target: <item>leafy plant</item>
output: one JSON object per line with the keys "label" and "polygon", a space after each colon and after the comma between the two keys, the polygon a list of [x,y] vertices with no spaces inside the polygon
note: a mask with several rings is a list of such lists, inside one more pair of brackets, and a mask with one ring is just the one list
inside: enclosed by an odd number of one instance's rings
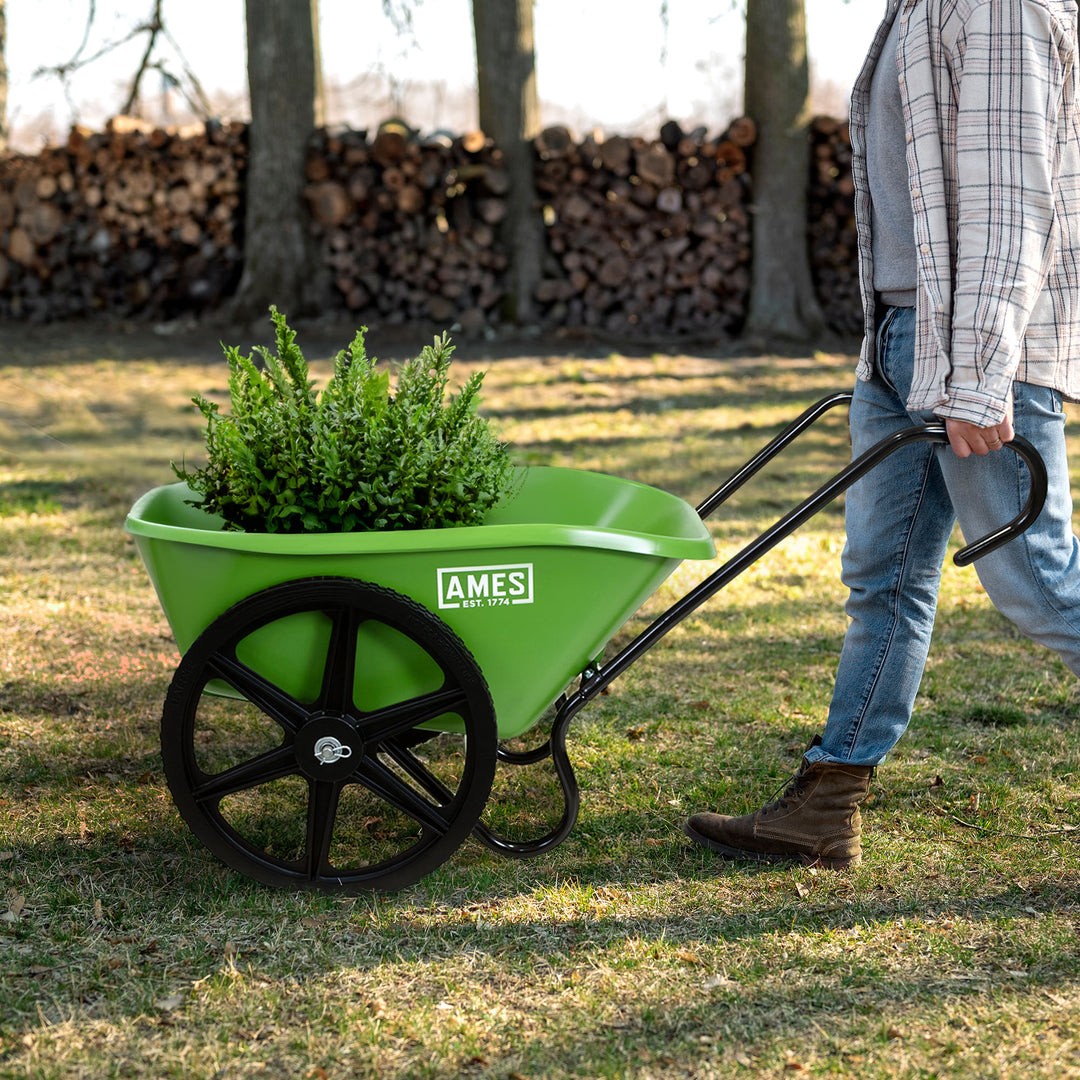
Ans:
{"label": "leafy plant", "polygon": [[307,363],[283,314],[270,308],[276,334],[275,352],[257,347],[262,364],[233,347],[225,347],[230,373],[231,415],[199,394],[193,400],[206,419],[207,465],[192,470],[173,464],[174,472],[201,496],[200,507],[223,518],[231,529],[285,533],[435,528],[477,524],[513,487],[513,472],[507,445],[499,442],[476,408],[484,373],[475,372],[458,392],[446,399],[453,346],[445,333],[402,366],[392,387],[389,373],[366,354],[363,328],[336,358],[331,380],[321,393],[314,388]]}

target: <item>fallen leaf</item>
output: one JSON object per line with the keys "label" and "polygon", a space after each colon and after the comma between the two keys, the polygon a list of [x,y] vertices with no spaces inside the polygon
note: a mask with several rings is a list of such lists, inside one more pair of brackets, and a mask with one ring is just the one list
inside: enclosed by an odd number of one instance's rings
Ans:
{"label": "fallen leaf", "polygon": [[805,898],[810,895],[811,889],[802,883],[797,882],[795,885],[795,889],[796,895],[800,898]]}
{"label": "fallen leaf", "polygon": [[688,950],[677,950],[676,954],[677,958],[686,963],[699,964],[702,962],[696,954]]}

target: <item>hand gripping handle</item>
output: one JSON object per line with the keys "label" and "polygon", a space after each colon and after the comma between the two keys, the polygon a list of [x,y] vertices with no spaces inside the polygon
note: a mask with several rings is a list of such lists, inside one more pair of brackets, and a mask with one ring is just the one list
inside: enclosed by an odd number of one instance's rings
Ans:
{"label": "hand gripping handle", "polygon": [[[1022,533],[1037,519],[1045,502],[1048,484],[1046,468],[1041,456],[1032,444],[1022,437],[1016,436],[1002,447],[1020,455],[1029,469],[1031,488],[1026,504],[1014,519],[984,537],[966,545],[957,552],[953,560],[956,565],[963,567],[986,555]],[[882,440],[857,459],[841,474],[845,479],[844,488],[871,470],[883,459],[902,446],[916,441],[948,442],[945,424],[936,422],[902,430]]]}

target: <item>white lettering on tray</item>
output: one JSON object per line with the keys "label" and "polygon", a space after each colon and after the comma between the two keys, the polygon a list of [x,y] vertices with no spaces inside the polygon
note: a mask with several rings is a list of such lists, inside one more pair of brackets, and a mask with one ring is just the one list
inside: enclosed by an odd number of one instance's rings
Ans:
{"label": "white lettering on tray", "polygon": [[456,608],[482,608],[533,603],[533,563],[485,566],[442,568],[437,570],[438,603],[439,609]]}

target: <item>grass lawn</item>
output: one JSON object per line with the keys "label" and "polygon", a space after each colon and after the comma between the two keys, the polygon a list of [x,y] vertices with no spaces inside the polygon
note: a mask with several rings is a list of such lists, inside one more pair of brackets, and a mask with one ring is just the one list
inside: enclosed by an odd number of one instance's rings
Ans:
{"label": "grass lawn", "polygon": [[[1076,681],[1052,654],[1021,639],[990,606],[972,570],[946,567],[935,643],[911,729],[877,775],[864,814],[864,865],[848,873],[731,866],[693,847],[680,833],[684,816],[698,809],[751,810],[780,786],[823,721],[845,623],[839,573],[843,507],[830,506],[674,630],[575,719],[568,744],[583,796],[577,827],[557,850],[532,861],[506,860],[470,839],[438,870],[398,894],[282,893],[224,868],[187,830],[171,801],[158,752],[160,711],[179,654],[122,519],[143,490],[171,480],[170,462],[199,457],[203,427],[190,396],[222,396],[228,375],[213,332],[184,336],[6,326],[0,364],[0,1078],[445,1078],[640,1077],[1062,1078],[1080,1076],[1080,748]],[[485,367],[484,406],[522,463],[571,465],[641,480],[697,502],[814,399],[851,386],[851,355],[758,355],[489,347],[461,340],[456,355],[460,372]],[[711,523],[720,555],[728,557],[847,462],[845,418],[833,413],[733,499]],[[554,814],[558,793],[545,763],[498,776],[491,806],[502,819],[544,820]],[[617,647],[706,575],[711,564],[685,562],[616,636]],[[316,345],[299,338],[318,372],[351,336]],[[370,351],[390,358],[372,333]]]}

